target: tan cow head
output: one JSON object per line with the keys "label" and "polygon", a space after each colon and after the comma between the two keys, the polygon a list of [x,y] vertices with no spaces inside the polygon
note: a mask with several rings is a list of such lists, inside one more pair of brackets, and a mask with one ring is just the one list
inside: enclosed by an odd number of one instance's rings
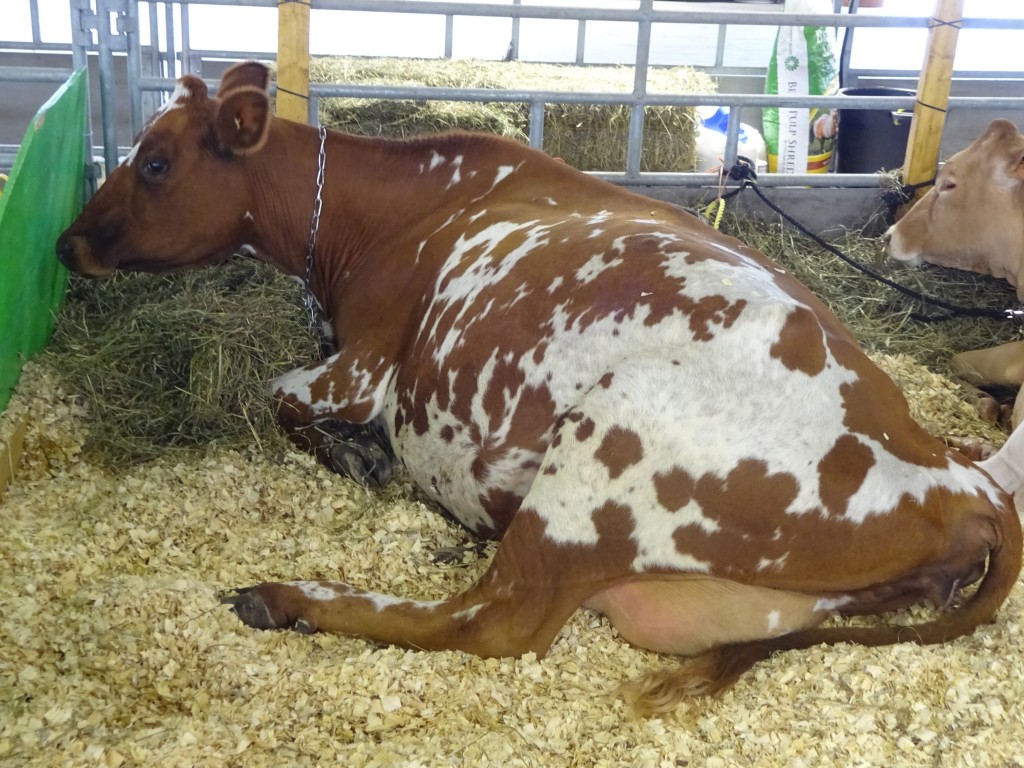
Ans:
{"label": "tan cow head", "polygon": [[181,79],[169,103],[148,122],[125,160],[111,174],[73,224],[58,238],[57,257],[71,270],[87,276],[103,277],[118,269],[159,272],[204,265],[228,258],[245,243],[247,187],[243,157],[259,150],[266,140],[271,119],[266,67],[252,62],[233,66],[224,75],[217,98],[210,98],[204,81],[189,74]]}
{"label": "tan cow head", "polygon": [[940,171],[934,185],[901,220],[887,231],[883,238],[891,258],[916,265],[923,261],[1005,278],[1017,289],[1019,298],[1024,299],[1024,137],[1012,122],[998,118],[967,148],[952,156]]}

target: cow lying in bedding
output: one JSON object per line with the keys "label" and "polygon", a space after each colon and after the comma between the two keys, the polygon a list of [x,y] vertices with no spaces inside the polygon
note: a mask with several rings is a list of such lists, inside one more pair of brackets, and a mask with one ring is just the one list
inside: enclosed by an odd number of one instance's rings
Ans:
{"label": "cow lying in bedding", "polygon": [[[118,269],[162,271],[214,264],[244,247],[306,281],[334,333],[339,352],[273,382],[282,422],[316,453],[318,422],[383,423],[396,456],[421,488],[475,533],[502,539],[485,575],[464,593],[436,601],[405,600],[334,581],[267,583],[240,590],[228,600],[241,619],[253,627],[338,632],[423,650],[456,649],[483,656],[543,655],[569,616],[583,605],[605,613],[627,642],[692,659],[643,683],[637,695],[648,708],[672,706],[683,694],[719,691],[772,651],[823,643],[945,643],[990,620],[1016,582],[1021,563],[1021,528],[1011,502],[989,475],[924,432],[910,417],[901,392],[866,357],[851,335],[811,293],[759,252],[715,231],[675,207],[623,191],[508,139],[457,133],[396,141],[326,132],[271,117],[266,68],[247,62],[226,71],[216,98],[197,77],[184,76],[168,105],[148,123],[135,147],[57,244],[59,259],[77,273],[101,278]],[[816,628],[830,614],[880,613],[926,600],[949,606],[963,586],[981,579],[975,595],[931,621],[914,627]]]}

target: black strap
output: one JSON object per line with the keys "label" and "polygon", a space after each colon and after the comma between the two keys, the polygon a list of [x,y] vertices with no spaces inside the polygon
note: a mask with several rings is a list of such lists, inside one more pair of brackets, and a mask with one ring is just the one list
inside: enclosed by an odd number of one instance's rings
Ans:
{"label": "black strap", "polygon": [[[854,268],[912,300],[944,310],[944,315],[926,315],[915,312],[910,315],[912,319],[923,322],[934,322],[947,320],[958,316],[1021,321],[1024,311],[1017,309],[979,308],[963,306],[921,293],[895,282],[851,258],[800,223],[776,204],[767,198],[757,183],[757,174],[748,158],[738,157],[737,162],[729,172],[729,178],[742,182],[738,188],[721,197],[725,198],[734,196],[744,189],[751,188],[765,204],[820,247],[839,258]],[[934,179],[915,185],[906,185],[902,190],[911,190],[932,184]]]}

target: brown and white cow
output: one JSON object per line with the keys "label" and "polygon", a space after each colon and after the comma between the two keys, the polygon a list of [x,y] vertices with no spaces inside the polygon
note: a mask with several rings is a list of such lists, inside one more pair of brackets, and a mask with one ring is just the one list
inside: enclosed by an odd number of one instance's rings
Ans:
{"label": "brown and white cow", "polygon": [[[910,264],[925,262],[1004,278],[1017,289],[1018,298],[1024,301],[1024,137],[1013,123],[1004,119],[997,119],[967,148],[953,155],[940,169],[934,185],[883,237],[890,258]],[[1024,383],[1024,342],[1014,342],[989,349],[961,353],[953,357],[953,366],[969,384],[981,387],[1008,386],[1018,390]],[[993,399],[981,396],[979,407],[997,417],[1001,411]],[[1014,428],[1024,419],[1024,399],[1019,397],[1011,420]]]}
{"label": "brown and white cow", "polygon": [[[229,598],[236,613],[252,627],[338,632],[419,649],[457,649],[484,656],[544,655],[568,617],[582,605],[604,612],[626,640],[648,649],[697,657],[647,682],[640,695],[647,707],[669,707],[685,694],[716,691],[776,650],[847,641],[869,644],[946,642],[991,619],[1015,583],[1021,564],[1021,529],[1011,501],[986,473],[924,432],[910,417],[901,392],[865,356],[852,336],[812,294],[764,256],[673,206],[622,191],[509,139],[457,133],[399,141],[325,133],[271,117],[266,68],[251,62],[228,70],[214,99],[200,79],[186,76],[168,105],[58,243],[59,258],[77,273],[99,277],[120,269],[161,271],[217,263],[245,246],[292,275],[303,276],[322,145],[326,164],[311,286],[341,345],[338,353],[279,378],[272,387],[289,428],[334,419],[363,424],[382,418],[395,453],[421,488],[473,531],[503,539],[483,578],[462,594],[429,603],[372,593],[342,582],[261,583]],[[829,614],[879,613],[926,600],[948,606],[964,585],[982,579],[974,597],[916,627],[815,628]]]}
{"label": "brown and white cow", "polygon": [[1004,278],[1017,289],[1018,297],[1024,301],[1024,137],[1013,123],[1004,119],[996,119],[969,147],[953,155],[941,168],[932,187],[883,237],[891,259],[912,264],[926,262]]}

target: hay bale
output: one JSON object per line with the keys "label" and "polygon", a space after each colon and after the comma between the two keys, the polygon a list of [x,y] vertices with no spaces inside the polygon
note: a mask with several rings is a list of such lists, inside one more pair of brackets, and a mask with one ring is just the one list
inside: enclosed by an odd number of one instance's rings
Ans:
{"label": "hay bale", "polygon": [[132,463],[189,450],[216,441],[226,447],[260,443],[281,445],[282,438],[271,411],[267,387],[269,379],[317,356],[316,342],[306,329],[297,284],[266,264],[243,257],[217,268],[169,275],[118,274],[106,281],[74,280],[59,316],[53,339],[45,353],[62,377],[63,387],[80,395],[90,407],[92,428],[84,449],[108,465]]}
{"label": "hay bale", "polygon": [[[584,67],[516,62],[363,58],[327,58],[310,61],[311,82],[472,88],[618,92],[628,94],[633,88],[633,69],[628,67]],[[484,103],[349,99],[323,99],[321,106],[321,123],[330,127],[356,134],[404,137],[418,133],[456,129],[486,131],[526,141],[529,133],[529,106],[521,103]],[[582,170],[621,170],[625,164],[630,109],[624,106],[610,105],[548,104],[544,124],[544,150]],[[695,170],[697,117],[693,107],[650,107],[646,108],[642,171],[690,171]],[[648,91],[660,93],[715,93],[715,83],[708,75],[683,66],[670,69],[650,69]]]}

